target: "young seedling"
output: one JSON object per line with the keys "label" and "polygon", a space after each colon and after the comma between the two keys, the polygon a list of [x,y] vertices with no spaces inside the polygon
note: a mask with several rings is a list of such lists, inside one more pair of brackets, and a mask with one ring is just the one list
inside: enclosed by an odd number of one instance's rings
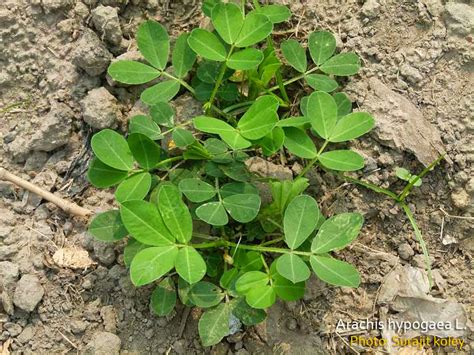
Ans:
{"label": "young seedling", "polygon": [[[309,185],[304,175],[314,164],[335,172],[356,171],[364,167],[364,158],[344,144],[363,135],[373,128],[374,120],[369,113],[352,111],[352,103],[339,87],[338,78],[356,74],[361,66],[355,53],[336,53],[336,42],[332,33],[321,31],[310,34],[306,47],[293,39],[281,42],[281,59],[270,37],[275,24],[286,21],[291,15],[287,7],[279,5],[257,6],[246,14],[243,6],[209,0],[204,2],[203,11],[211,20],[215,31],[197,28],[176,38],[169,69],[170,43],[166,29],[157,22],[147,21],[138,28],[136,37],[139,49],[147,63],[132,61],[115,61],[107,71],[115,81],[130,85],[138,85],[161,79],[141,92],[140,98],[149,108],[149,114],[130,117],[127,137],[108,129],[96,133],[90,142],[96,157],[90,163],[88,178],[93,185],[100,188],[116,187],[115,195],[119,208],[98,214],[90,224],[89,233],[100,241],[110,242],[127,239],[123,258],[135,286],[154,285],[150,306],[159,317],[169,314],[179,299],[184,305],[206,308],[198,324],[203,346],[215,345],[231,332],[230,325],[237,320],[247,327],[265,320],[266,310],[278,299],[292,301],[302,298],[312,270],[321,280],[336,286],[359,287],[360,277],[355,267],[339,259],[333,254],[350,244],[358,235],[363,225],[363,217],[360,213],[348,212],[326,217],[322,215],[316,200],[303,192]],[[258,155],[270,156],[283,151],[308,161],[299,177],[294,180],[268,181],[272,196],[271,204],[263,204],[255,182],[262,180],[249,173],[244,162],[248,157]],[[174,110],[169,102],[184,89],[203,103],[204,115],[189,118],[182,124],[174,123]],[[297,86],[287,92],[286,87],[298,81],[304,85],[305,96],[299,101],[300,114],[293,117],[288,114],[298,109],[289,104],[288,93],[296,94]]]}

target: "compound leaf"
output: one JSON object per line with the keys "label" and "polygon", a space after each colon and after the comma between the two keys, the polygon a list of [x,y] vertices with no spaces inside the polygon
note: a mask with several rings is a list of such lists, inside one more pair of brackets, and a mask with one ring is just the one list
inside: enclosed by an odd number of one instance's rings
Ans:
{"label": "compound leaf", "polygon": [[333,34],[329,32],[325,31],[318,31],[310,34],[308,38],[308,45],[311,57],[313,61],[316,65],[320,65],[327,61],[334,53],[336,48],[336,40]]}
{"label": "compound leaf", "polygon": [[279,105],[277,100],[273,96],[267,95],[266,96],[262,96],[256,100],[238,122],[238,128],[242,136],[248,139],[254,140],[259,139],[271,132],[271,131],[278,121],[278,117],[277,110]]}
{"label": "compound leaf", "polygon": [[237,70],[248,70],[252,69],[257,68],[264,58],[263,54],[261,51],[254,48],[247,48],[231,55],[227,62],[227,66],[232,69]]}
{"label": "compound leaf", "polygon": [[299,42],[293,39],[285,40],[281,45],[281,50],[283,55],[290,65],[300,73],[304,73],[307,68],[307,64],[306,51]]}
{"label": "compound leaf", "polygon": [[172,55],[172,63],[174,72],[178,78],[183,78],[192,68],[196,59],[196,55],[194,51],[190,47],[188,43],[189,33],[182,33],[176,40]]}
{"label": "compound leaf", "polygon": [[314,159],[317,155],[317,151],[315,145],[311,139],[304,131],[297,128],[291,127],[287,127],[283,129],[285,133],[284,145],[291,153],[299,157],[309,159]]}
{"label": "compound leaf", "polygon": [[237,292],[243,295],[248,294],[252,289],[259,288],[265,286],[269,283],[269,277],[267,274],[260,271],[250,271],[245,273],[237,279],[235,286]]}
{"label": "compound leaf", "polygon": [[216,226],[222,226],[228,224],[228,217],[226,212],[221,202],[210,202],[200,206],[196,209],[196,213],[197,217],[209,224]]}
{"label": "compound leaf", "polygon": [[342,213],[327,219],[321,226],[316,236],[313,240],[311,247],[311,251],[318,254],[325,253],[334,250],[343,248],[352,242],[358,235],[362,227],[364,219],[360,213]]}
{"label": "compound leaf", "polygon": [[120,213],[122,221],[129,233],[140,242],[147,245],[160,246],[166,246],[174,244],[174,238],[167,229],[157,208],[152,203],[139,200],[132,200],[123,203],[120,208]]}
{"label": "compound leaf", "polygon": [[359,70],[360,66],[360,59],[357,54],[351,52],[349,53],[341,53],[331,58],[324,63],[320,68],[321,71],[327,74],[331,74],[341,76],[348,76],[356,74]]}
{"label": "compound leaf", "polygon": [[172,311],[176,304],[177,299],[175,286],[173,281],[169,276],[163,280],[157,285],[152,293],[150,301],[150,305],[153,312],[159,316],[166,316]]}
{"label": "compound leaf", "polygon": [[259,195],[255,194],[236,194],[227,197],[223,199],[223,204],[225,208],[232,218],[237,221],[241,223],[247,223],[253,220],[257,215],[260,208],[261,201]]}
{"label": "compound leaf", "polygon": [[366,133],[370,131],[375,125],[375,121],[373,117],[369,114],[365,112],[354,112],[340,118],[337,123],[332,132],[331,136],[329,137],[329,141],[334,142],[342,142],[354,139],[361,136]]}
{"label": "compound leaf", "polygon": [[173,269],[178,252],[178,248],[174,245],[168,245],[170,246],[156,247],[151,247],[144,249],[135,255],[130,266],[130,276],[133,284],[138,287],[148,284],[158,279]]}
{"label": "compound leaf", "polygon": [[158,140],[162,138],[160,128],[156,122],[151,118],[147,116],[143,115],[136,115],[131,118],[129,122],[129,133],[140,133],[144,135],[153,140]]}
{"label": "compound leaf", "polygon": [[298,256],[294,254],[285,254],[276,259],[276,269],[280,275],[294,283],[298,283],[307,280],[310,276],[310,271],[308,267],[304,261]]}
{"label": "compound leaf", "polygon": [[322,280],[330,284],[338,286],[354,287],[358,287],[360,283],[360,276],[356,268],[350,264],[333,258],[329,256],[317,255],[310,256],[310,263],[315,274]]}
{"label": "compound leaf", "polygon": [[215,35],[208,31],[203,29],[197,28],[192,31],[188,39],[188,43],[192,50],[202,57],[206,59],[217,61],[221,62],[226,60],[227,53],[224,46]]}
{"label": "compound leaf", "polygon": [[151,175],[147,172],[143,172],[131,176],[125,180],[120,184],[115,192],[115,197],[118,203],[122,203],[129,200],[142,200],[148,193],[150,189],[152,180]]}
{"label": "compound leaf", "polygon": [[318,91],[311,94],[308,99],[307,114],[310,120],[310,122],[313,128],[321,137],[325,139],[329,138],[337,122],[337,106],[335,100],[329,93]]}
{"label": "compound leaf", "polygon": [[310,74],[305,76],[306,81],[310,87],[314,89],[315,90],[327,92],[331,92],[337,89],[338,87],[338,83],[333,79],[325,75],[321,74]]}
{"label": "compound leaf", "polygon": [[180,276],[182,278],[190,284],[194,284],[202,279],[206,273],[206,264],[204,260],[200,254],[193,247],[185,246],[179,250],[178,255],[176,259],[175,266],[177,272]]}
{"label": "compound leaf", "polygon": [[127,177],[128,172],[123,170],[118,170],[107,165],[103,163],[97,158],[93,158],[89,166],[87,176],[90,183],[94,186],[100,188],[104,188],[116,185]]}
{"label": "compound leaf", "polygon": [[147,61],[155,67],[161,70],[165,69],[168,59],[170,46],[168,33],[162,25],[155,21],[147,21],[140,25],[137,31],[136,38],[139,50]]}
{"label": "compound leaf", "polygon": [[247,47],[255,44],[261,41],[270,35],[273,29],[273,25],[267,16],[261,14],[255,13],[250,13],[245,17],[243,25],[235,44],[236,47]]}
{"label": "compound leaf", "polygon": [[231,313],[231,305],[227,303],[223,303],[212,309],[206,311],[201,317],[199,321],[198,328],[201,341],[203,346],[209,346],[214,345],[220,342],[225,336],[229,335],[230,330],[229,328],[229,324]]}
{"label": "compound leaf", "polygon": [[224,41],[229,44],[233,44],[237,39],[242,28],[244,20],[243,14],[239,6],[233,3],[222,3],[213,7],[211,17],[212,23],[214,27]]}
{"label": "compound leaf", "polygon": [[157,104],[161,102],[167,102],[171,100],[179,91],[180,87],[180,83],[175,80],[166,80],[148,88],[143,91],[140,97],[142,101],[148,105],[152,106]]}
{"label": "compound leaf", "polygon": [[123,136],[113,130],[105,129],[93,135],[91,142],[91,147],[98,159],[105,164],[115,169],[127,171],[133,169],[133,157],[127,142]]}
{"label": "compound leaf", "polygon": [[200,281],[191,286],[188,295],[189,298],[196,306],[204,308],[212,307],[220,303],[225,295],[219,287],[209,282],[204,281]]}
{"label": "compound leaf", "polygon": [[138,133],[134,133],[128,136],[127,141],[133,156],[142,168],[151,169],[157,165],[161,158],[161,148],[152,140],[146,136],[142,134]]}
{"label": "compound leaf", "polygon": [[216,192],[213,186],[197,178],[187,178],[179,181],[179,188],[182,193],[191,201],[196,203],[203,202],[210,199],[215,196]]}
{"label": "compound leaf", "polygon": [[146,83],[154,79],[158,78],[161,74],[161,72],[154,68],[145,64],[139,62],[128,60],[119,60],[111,64],[108,69],[108,73],[112,78],[114,80],[121,83],[133,85]]}
{"label": "compound leaf", "polygon": [[335,150],[327,152],[320,155],[318,159],[323,166],[329,169],[340,171],[353,171],[358,170],[364,167],[364,160],[362,156],[355,152],[350,150]]}
{"label": "compound leaf", "polygon": [[315,229],[321,213],[320,213],[319,208],[314,198],[307,195],[298,195],[288,205],[285,211],[283,222],[284,231],[286,244],[292,249],[298,248],[309,236]]}
{"label": "compound leaf", "polygon": [[95,239],[105,242],[111,242],[123,239],[128,233],[121,220],[119,210],[110,210],[96,215],[92,221],[89,226],[88,231]]}

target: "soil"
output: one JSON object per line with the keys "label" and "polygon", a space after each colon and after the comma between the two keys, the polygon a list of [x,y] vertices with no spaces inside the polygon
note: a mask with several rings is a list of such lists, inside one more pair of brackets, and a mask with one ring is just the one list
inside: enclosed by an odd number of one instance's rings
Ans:
{"label": "soil", "polygon": [[[378,301],[379,290],[392,270],[400,265],[424,268],[421,249],[403,212],[386,198],[366,189],[336,180],[333,176],[315,169],[309,175],[312,184],[310,192],[317,197],[325,215],[348,211],[362,211],[366,221],[358,242],[338,256],[356,265],[362,276],[362,285],[356,289],[333,288],[312,277],[303,301],[278,304],[270,309],[266,323],[236,333],[211,349],[201,347],[196,330],[199,313],[179,307],[167,318],[155,317],[148,308],[150,286],[137,289],[130,282],[121,254],[124,245],[111,245],[93,241],[86,233],[87,224],[60,211],[57,207],[8,183],[0,182],[0,344],[14,353],[168,353],[185,354],[209,352],[216,354],[280,353],[295,354],[380,351],[361,346],[349,350],[345,336],[334,331],[338,320],[350,321],[380,316],[388,309]],[[304,38],[313,30],[325,29],[337,34],[339,49],[357,51],[365,67],[345,87],[356,107],[373,112],[378,123],[377,130],[354,143],[353,147],[366,157],[367,165],[360,177],[395,190],[403,187],[393,174],[397,165],[419,173],[432,155],[446,151],[447,159],[425,177],[422,185],[408,199],[431,254],[435,284],[429,295],[459,303],[469,309],[474,293],[472,279],[474,174],[473,115],[474,96],[473,73],[474,6],[468,1],[416,0],[276,1],[290,6],[294,14],[290,22],[279,26],[277,40],[291,37]],[[127,118],[144,108],[136,101],[140,88],[117,86],[104,72],[114,56],[134,58],[136,46],[133,36],[137,26],[148,17],[164,23],[172,36],[205,22],[197,0],[2,0],[0,14],[0,165],[25,179],[94,211],[103,211],[113,206],[113,191],[91,188],[84,177],[91,154],[89,138],[97,128],[110,127],[125,130]],[[87,249],[93,262],[86,269],[58,267],[52,257],[62,247]],[[463,354],[474,351],[472,329],[466,330]],[[179,100],[177,109],[189,114],[189,99]],[[299,163],[289,159],[289,167],[298,172]],[[472,310],[467,316],[473,322]]]}

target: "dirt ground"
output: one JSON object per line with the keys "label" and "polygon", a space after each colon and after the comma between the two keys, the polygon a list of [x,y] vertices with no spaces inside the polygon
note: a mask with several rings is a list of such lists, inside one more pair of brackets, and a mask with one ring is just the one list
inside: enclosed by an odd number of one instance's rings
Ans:
{"label": "dirt ground", "polygon": [[[363,282],[357,290],[333,288],[312,277],[304,300],[272,306],[265,323],[232,335],[211,350],[201,346],[196,332],[198,313],[179,307],[167,318],[156,317],[149,310],[148,301],[151,287],[133,288],[121,256],[123,246],[94,242],[86,233],[86,224],[61,212],[57,207],[8,183],[0,182],[0,346],[14,353],[117,353],[189,354],[198,353],[228,354],[271,353],[300,354],[383,353],[381,348],[347,344],[350,334],[381,335],[377,331],[335,332],[336,322],[388,317],[396,307],[382,300],[385,291],[424,282],[422,273],[410,278],[410,272],[423,269],[423,255],[412,229],[401,210],[384,197],[357,186],[336,181],[334,177],[317,170],[310,172],[311,188],[326,215],[346,211],[361,211],[367,220],[357,243],[339,255],[359,268]],[[359,177],[395,190],[403,187],[393,174],[396,166],[418,172],[440,153],[447,152],[447,159],[426,177],[408,201],[416,216],[432,258],[434,285],[429,295],[450,305],[468,326],[460,333],[465,341],[463,350],[448,348],[434,351],[469,354],[474,350],[472,330],[473,264],[474,130],[474,44],[474,6],[470,1],[418,0],[311,0],[303,1],[275,1],[289,5],[294,14],[290,22],[277,27],[277,41],[288,37],[305,38],[312,30],[325,29],[337,34],[339,49],[354,50],[361,56],[364,68],[345,86],[356,106],[373,113],[377,122],[376,130],[352,146],[366,157],[367,166]],[[2,0],[0,6],[0,166],[44,188],[95,211],[107,210],[113,204],[113,191],[91,188],[84,177],[91,154],[89,139],[95,128],[112,127],[123,130],[131,113],[140,111],[137,88],[114,87],[104,72],[112,58],[119,56],[133,58],[136,47],[133,35],[138,24],[149,17],[165,24],[172,35],[191,29],[203,21],[198,0]],[[62,247],[86,249],[96,264],[84,269],[60,268],[51,256]],[[434,302],[425,316],[441,319],[453,315],[436,308],[440,301]],[[182,98],[177,104],[184,117],[191,114],[189,98]],[[423,354],[405,349],[390,349],[390,353]],[[397,269],[403,277],[393,279]]]}

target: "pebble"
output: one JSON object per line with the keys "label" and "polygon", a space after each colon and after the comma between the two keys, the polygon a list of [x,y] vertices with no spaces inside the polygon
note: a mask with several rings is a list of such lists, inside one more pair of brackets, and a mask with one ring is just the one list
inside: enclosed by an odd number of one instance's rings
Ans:
{"label": "pebble", "polygon": [[407,243],[402,243],[398,248],[398,253],[401,258],[405,260],[409,260],[410,258],[414,256],[415,253],[412,247]]}
{"label": "pebble", "polygon": [[82,333],[86,330],[88,323],[84,321],[80,320],[72,320],[70,323],[70,329],[73,334],[78,334]]}
{"label": "pebble", "polygon": [[293,331],[297,329],[298,325],[297,320],[293,318],[289,318],[286,323],[286,325],[287,329]]}
{"label": "pebble", "polygon": [[471,199],[468,193],[463,189],[459,189],[451,193],[451,199],[455,207],[459,208],[460,209],[464,209],[470,206],[471,204]]}
{"label": "pebble", "polygon": [[80,102],[83,113],[83,120],[92,127],[97,129],[112,128],[116,126],[117,121],[121,119],[122,115],[115,97],[109,93],[109,91],[103,87],[90,90],[84,99]]}
{"label": "pebble", "polygon": [[3,327],[8,332],[11,337],[15,337],[21,333],[22,331],[22,327],[16,323],[8,322],[4,324]]}
{"label": "pebble", "polygon": [[31,340],[34,336],[36,332],[35,328],[32,326],[28,326],[23,329],[23,330],[19,335],[17,338],[17,341],[23,344],[26,343]]}
{"label": "pebble", "polygon": [[109,332],[99,331],[94,334],[91,340],[86,347],[86,353],[90,352],[96,355],[112,355],[119,354],[121,346],[121,342],[120,338],[116,335]]}
{"label": "pebble", "polygon": [[77,66],[82,69],[88,74],[92,76],[96,76],[105,72],[110,62],[113,57],[93,30],[85,28],[82,37],[76,42],[74,50],[72,54],[73,58],[73,63]]}
{"label": "pebble", "polygon": [[0,261],[0,280],[2,280],[3,286],[7,287],[17,281],[19,274],[19,266],[14,263],[7,261]]}
{"label": "pebble", "polygon": [[40,281],[36,275],[28,274],[23,275],[17,284],[14,295],[13,300],[14,305],[19,308],[27,312],[32,312],[41,300],[43,298],[44,292],[43,286],[41,285]]}
{"label": "pebble", "polygon": [[92,11],[92,21],[96,30],[100,32],[104,39],[108,42],[113,45],[119,45],[122,40],[122,33],[118,16],[117,8],[106,6],[100,5]]}

